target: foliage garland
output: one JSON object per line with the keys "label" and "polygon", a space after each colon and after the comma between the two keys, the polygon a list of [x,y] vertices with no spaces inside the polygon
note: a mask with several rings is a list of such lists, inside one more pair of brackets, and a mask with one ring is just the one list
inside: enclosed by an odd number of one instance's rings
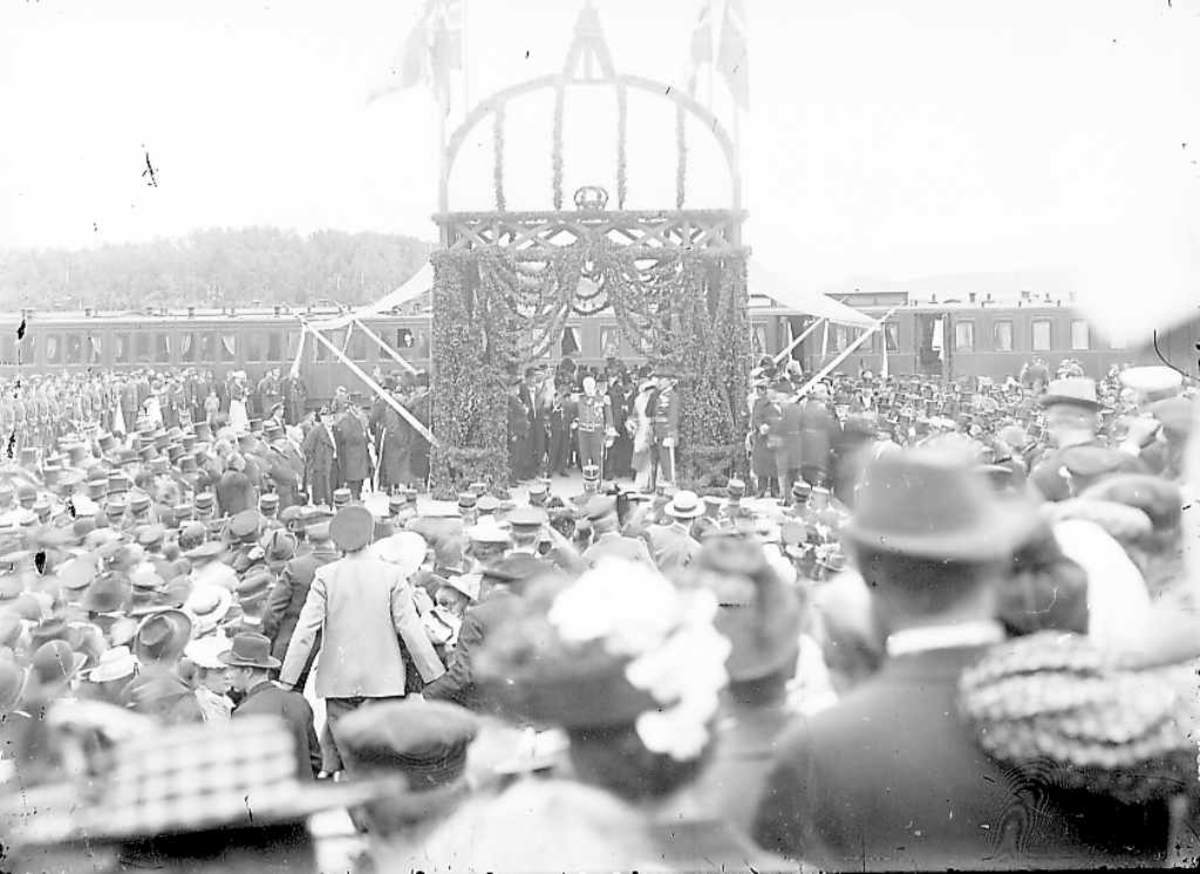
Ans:
{"label": "foliage garland", "polygon": [[618,140],[617,147],[617,197],[618,209],[624,210],[627,197],[628,182],[627,177],[627,127],[628,115],[627,90],[623,85],[619,85],[617,91],[618,120],[617,131]]}
{"label": "foliage garland", "polygon": [[563,204],[563,133],[565,98],[565,85],[561,80],[556,89],[552,136],[552,190],[554,210],[561,211]]}
{"label": "foliage garland", "polygon": [[493,132],[493,175],[496,209],[502,212],[506,210],[506,201],[504,193],[504,141],[505,105],[501,104],[495,114]]}
{"label": "foliage garland", "polygon": [[[734,472],[744,472],[745,398],[750,335],[746,304],[745,251],[721,254],[698,251],[664,251],[644,260],[626,248],[602,239],[551,251],[515,251],[497,245],[434,254],[434,429],[445,446],[433,455],[434,492],[449,497],[472,481],[486,481],[499,489],[508,483],[506,376],[543,355],[560,335],[569,315],[611,306],[627,342],[645,351],[652,364],[671,364],[682,371],[680,443],[677,452],[680,482],[703,491],[721,487]],[[580,275],[592,277],[598,289],[582,300],[578,291]]]}
{"label": "foliage garland", "polygon": [[682,104],[676,104],[676,123],[675,127],[677,154],[676,189],[676,209],[682,209],[685,201],[686,173],[687,169],[687,146],[685,132],[685,116]]}

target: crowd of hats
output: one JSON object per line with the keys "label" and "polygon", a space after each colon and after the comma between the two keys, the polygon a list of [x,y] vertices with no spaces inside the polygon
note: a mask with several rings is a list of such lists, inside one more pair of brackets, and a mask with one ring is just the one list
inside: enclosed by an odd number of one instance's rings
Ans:
{"label": "crowd of hats", "polygon": [[[457,622],[433,606],[441,589],[472,606],[497,587],[516,593],[474,655],[477,683],[498,712],[519,722],[587,730],[631,726],[648,751],[680,761],[698,760],[710,743],[721,690],[729,683],[753,684],[795,664],[810,599],[858,553],[885,552],[944,562],[1005,562],[1033,543],[1046,519],[1093,518],[1123,546],[1144,543],[1181,525],[1183,495],[1165,476],[1111,474],[1117,468],[1098,450],[1063,462],[1090,484],[1071,500],[1039,513],[994,478],[1039,446],[1045,408],[1065,404],[1098,413],[1114,437],[1125,414],[1153,415],[1168,441],[1187,439],[1195,409],[1177,379],[1156,369],[1113,374],[1098,385],[1069,369],[1039,397],[1018,383],[943,386],[916,379],[837,378],[814,395],[831,403],[843,431],[908,449],[879,453],[846,501],[828,483],[797,480],[780,500],[758,500],[741,476],[708,494],[666,486],[642,495],[603,482],[595,465],[584,468],[581,495],[556,495],[548,479],[535,480],[524,499],[497,499],[485,483],[473,483],[454,501],[418,504],[416,491],[399,488],[377,515],[341,488],[328,506],[280,506],[277,494],[262,494],[256,507],[222,518],[200,475],[222,435],[207,425],[139,428],[125,440],[108,433],[67,434],[47,453],[26,446],[0,477],[0,715],[33,721],[40,707],[78,699],[108,702],[147,720],[102,728],[122,735],[106,762],[105,790],[70,813],[25,822],[26,841],[119,840],[177,830],[246,825],[244,796],[254,793],[256,821],[289,821],[323,807],[371,800],[376,823],[413,821],[463,792],[468,747],[480,729],[478,718],[460,708],[414,700],[362,709],[341,721],[351,788],[311,790],[295,784],[292,737],[270,720],[157,731],[182,693],[180,664],[204,670],[281,667],[262,628],[273,587],[291,560],[320,543],[351,553],[368,547],[429,595],[421,608],[431,642],[452,648]],[[1175,778],[1186,731],[1169,722],[1178,687],[1163,679],[1146,692],[1127,678],[1112,679],[1093,652],[1035,633],[1033,645],[1005,651],[963,679],[963,716],[987,728],[984,749],[1014,767],[1047,757],[1084,788],[1138,801]],[[613,531],[652,545],[659,526],[684,530],[695,555],[686,566],[656,568],[616,559],[572,565],[559,559]],[[756,391],[793,392],[797,375],[761,367],[752,374]],[[1133,785],[1118,775],[1138,769],[1152,776]],[[400,772],[402,787],[370,781]],[[1121,701],[1130,705],[1122,721],[1108,719]],[[237,437],[247,453],[259,437]]]}

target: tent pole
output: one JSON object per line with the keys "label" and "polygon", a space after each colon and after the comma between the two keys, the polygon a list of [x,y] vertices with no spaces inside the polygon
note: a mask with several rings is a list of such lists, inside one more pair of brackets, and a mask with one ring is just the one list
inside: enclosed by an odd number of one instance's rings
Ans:
{"label": "tent pole", "polygon": [[808,381],[798,392],[796,397],[801,398],[809,392],[813,387],[838,366],[869,338],[877,331],[881,331],[885,323],[900,307],[894,307],[870,328],[865,330],[859,337]]}
{"label": "tent pole", "polygon": [[788,354],[814,331],[819,326],[825,321],[824,316],[816,320],[799,335],[790,342],[789,345],[774,357],[774,363],[779,364]]}
{"label": "tent pole", "polygon": [[414,375],[418,373],[418,369],[405,360],[397,353],[381,338],[371,330],[356,316],[352,321],[366,336],[372,340],[396,362],[406,369],[409,373]]}

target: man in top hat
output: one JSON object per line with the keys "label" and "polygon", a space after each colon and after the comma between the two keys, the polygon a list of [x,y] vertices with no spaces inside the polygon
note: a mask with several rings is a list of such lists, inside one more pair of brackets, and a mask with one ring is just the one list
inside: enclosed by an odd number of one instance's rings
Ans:
{"label": "man in top hat", "polygon": [[1045,410],[1046,430],[1055,448],[1043,455],[1030,472],[1028,480],[1036,496],[1049,501],[1065,500],[1082,490],[1084,482],[1090,482],[1104,474],[1119,472],[1142,473],[1146,469],[1135,456],[1108,447],[1098,436],[1101,403],[1097,399],[1095,382],[1089,378],[1073,377],[1051,381],[1039,402]]}
{"label": "man in top hat", "polygon": [[649,530],[650,548],[656,565],[663,574],[669,574],[687,567],[700,552],[702,546],[693,536],[693,526],[696,519],[703,515],[704,509],[697,495],[693,491],[683,490],[676,493],[663,512],[673,521],[668,525],[652,526]]}
{"label": "man in top hat", "polygon": [[244,695],[232,713],[234,719],[263,715],[279,716],[287,724],[295,740],[299,776],[302,780],[313,779],[321,772],[320,746],[316,735],[312,709],[301,693],[282,689],[270,680],[270,673],[280,667],[280,661],[271,656],[271,643],[264,635],[252,633],[238,633],[233,639],[231,649],[218,656],[228,668],[227,674],[233,688]]}
{"label": "man in top hat", "polygon": [[268,476],[278,497],[280,510],[302,502],[299,495],[304,476],[305,462],[300,450],[289,441],[282,426],[273,424],[266,432],[267,443],[266,462]]}
{"label": "man in top hat", "polygon": [[655,373],[657,386],[647,405],[647,413],[652,421],[651,440],[651,461],[650,490],[654,489],[660,480],[673,484],[675,480],[675,460],[679,437],[679,429],[681,410],[681,398],[677,388],[678,374],[670,368],[663,368]]}
{"label": "man in top hat", "polygon": [[[957,714],[958,686],[961,672],[1005,636],[996,618],[998,588],[1016,551],[1027,541],[1038,517],[1029,505],[1002,503],[968,461],[932,447],[888,453],[874,463],[858,497],[858,509],[845,538],[870,589],[887,654],[881,669],[835,707],[797,721],[782,738],[756,814],[753,835],[759,846],[828,870],[945,869],[967,865],[1025,868],[1149,860],[1166,849],[1166,821],[1144,808],[1107,802],[1098,794],[1077,801],[1019,780],[981,751],[972,728]],[[1038,813],[1015,824],[1006,813],[1016,809]]]}
{"label": "man in top hat", "polygon": [[340,478],[349,490],[351,498],[356,501],[360,500],[363,483],[370,478],[370,460],[368,446],[369,441],[365,416],[358,406],[352,404],[338,417],[334,427],[334,433]]}
{"label": "man in top hat", "polygon": [[317,569],[284,659],[280,679],[285,686],[295,688],[321,633],[320,649],[337,657],[324,659],[315,692],[325,700],[330,728],[335,731],[338,719],[367,702],[407,695],[405,652],[427,684],[441,676],[445,670],[426,635],[414,603],[412,589],[399,568],[371,556],[367,549],[374,531],[374,518],[367,508],[354,504],[341,510],[331,524],[331,535],[344,557]]}

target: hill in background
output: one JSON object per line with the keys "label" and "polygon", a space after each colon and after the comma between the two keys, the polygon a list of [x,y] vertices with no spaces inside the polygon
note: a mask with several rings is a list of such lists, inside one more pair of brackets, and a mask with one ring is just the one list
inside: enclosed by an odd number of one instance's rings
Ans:
{"label": "hill in background", "polygon": [[0,311],[31,307],[39,310],[128,309],[156,306],[270,305],[277,303],[301,304],[326,299],[350,305],[370,302],[395,289],[425,264],[434,245],[411,237],[370,232],[358,233],[324,230],[305,235],[270,227],[199,230],[182,239],[166,239],[77,250],[51,249],[0,249]]}

